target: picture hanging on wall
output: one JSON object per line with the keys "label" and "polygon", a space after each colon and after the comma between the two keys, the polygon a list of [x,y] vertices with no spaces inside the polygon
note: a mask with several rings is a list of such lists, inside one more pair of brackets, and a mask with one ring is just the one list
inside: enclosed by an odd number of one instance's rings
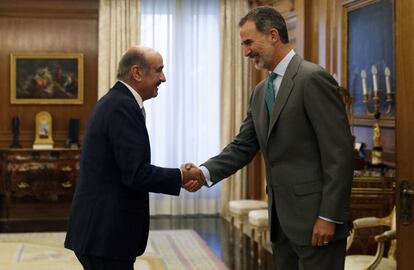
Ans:
{"label": "picture hanging on wall", "polygon": [[83,86],[83,54],[66,53],[64,54],[11,54],[11,62],[10,81],[11,89],[10,100],[11,104],[82,104],[84,95]]}

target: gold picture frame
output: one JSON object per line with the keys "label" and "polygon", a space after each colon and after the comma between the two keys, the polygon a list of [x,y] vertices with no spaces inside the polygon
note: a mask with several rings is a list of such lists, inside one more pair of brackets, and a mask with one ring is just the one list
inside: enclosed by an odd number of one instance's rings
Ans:
{"label": "gold picture frame", "polygon": [[[381,114],[379,121],[380,127],[395,127],[395,70],[394,65],[395,59],[394,52],[395,48],[394,39],[395,34],[394,27],[394,0],[349,0],[342,3],[342,84],[348,91],[353,100],[352,109],[353,125],[358,126],[372,126],[376,121],[372,115],[367,113],[362,92],[362,84],[361,71],[365,70],[367,74],[366,81],[369,95],[368,104],[371,112],[373,109],[373,103],[372,96],[373,82],[371,69],[374,64],[378,69],[379,107]],[[390,115],[386,113],[388,105],[386,93],[385,67],[389,67],[391,71],[390,82],[392,92],[391,111]]]}
{"label": "gold picture frame", "polygon": [[60,54],[11,54],[10,57],[11,62],[10,81],[11,88],[10,99],[11,104],[83,104],[84,92],[83,85],[84,81],[83,68],[83,54],[79,53],[62,53]]}

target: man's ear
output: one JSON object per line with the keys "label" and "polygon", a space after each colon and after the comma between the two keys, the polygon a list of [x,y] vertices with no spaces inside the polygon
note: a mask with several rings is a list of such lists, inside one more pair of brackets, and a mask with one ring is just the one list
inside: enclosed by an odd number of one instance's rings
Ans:
{"label": "man's ear", "polygon": [[142,79],[143,72],[142,69],[141,69],[136,65],[135,65],[131,67],[131,72],[133,79],[137,81],[141,81]]}
{"label": "man's ear", "polygon": [[277,42],[280,38],[278,30],[276,28],[272,28],[269,33],[272,41]]}

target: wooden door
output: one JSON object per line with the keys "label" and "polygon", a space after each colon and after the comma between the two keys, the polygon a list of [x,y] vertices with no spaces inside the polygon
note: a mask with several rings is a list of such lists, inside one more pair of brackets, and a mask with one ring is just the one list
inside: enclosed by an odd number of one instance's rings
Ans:
{"label": "wooden door", "polygon": [[[397,244],[397,270],[406,270],[413,269],[414,247],[414,222],[405,226],[401,220],[401,211],[400,206],[401,198],[399,194],[399,185],[404,180],[408,180],[413,190],[414,188],[414,30],[414,22],[413,18],[414,10],[414,1],[396,0],[395,3],[396,25],[396,38],[395,42],[396,46],[396,138],[397,164]],[[410,204],[412,213],[414,210],[414,195],[412,194]]]}

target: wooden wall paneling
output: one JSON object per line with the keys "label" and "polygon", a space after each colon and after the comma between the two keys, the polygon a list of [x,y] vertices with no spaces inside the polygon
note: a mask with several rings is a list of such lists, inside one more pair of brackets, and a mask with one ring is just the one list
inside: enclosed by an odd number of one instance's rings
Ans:
{"label": "wooden wall paneling", "polygon": [[341,86],[340,74],[341,75],[339,70],[338,69],[338,45],[339,39],[338,34],[338,15],[339,17],[338,10],[338,6],[337,1],[333,1],[330,3],[331,19],[330,29],[331,35],[330,43],[331,53],[330,60],[331,64],[331,68],[330,71],[334,74],[335,74],[338,82]]}
{"label": "wooden wall paneling", "polygon": [[42,14],[44,13],[38,12],[44,10],[46,12],[43,14],[51,15],[56,11],[59,11],[64,13],[72,11],[76,11],[76,13],[81,14],[91,13],[95,14],[98,7],[99,0],[16,0],[12,1],[6,0],[0,0],[0,12],[7,11],[7,14],[13,14],[20,11],[24,12],[25,14],[32,13],[32,11],[37,11],[29,16],[37,16],[37,14]]}
{"label": "wooden wall paneling", "polygon": [[335,7],[335,1],[327,1],[328,22],[327,29],[328,36],[326,39],[326,45],[327,49],[326,54],[326,68],[331,74],[335,74],[336,79],[338,77],[337,76],[334,64],[335,46],[334,47],[335,42],[334,39],[336,38],[335,33],[336,20]]}
{"label": "wooden wall paneling", "polygon": [[295,0],[248,0],[249,2],[250,7],[267,6],[271,6],[273,7],[277,10],[282,13],[290,11],[293,11],[295,8]]}
{"label": "wooden wall paneling", "polygon": [[[23,147],[31,147],[34,137],[34,128],[35,114],[43,109],[50,112],[53,118],[55,146],[63,146],[67,137],[68,123],[69,118],[80,118],[80,131],[84,129],[89,114],[96,102],[97,96],[97,65],[98,43],[98,1],[67,1],[63,0],[55,1],[29,1],[20,0],[12,2],[0,0],[0,58],[0,105],[0,147],[8,147],[11,140],[11,118],[17,115],[20,119],[20,130]],[[84,53],[84,105],[24,105],[10,104],[10,53]]]}
{"label": "wooden wall paneling", "polygon": [[326,51],[327,53],[326,43],[329,36],[329,32],[327,30],[328,17],[327,2],[326,0],[314,0],[312,7],[312,43],[311,41],[312,47],[312,56],[309,60],[312,62],[317,63],[326,69]]}
{"label": "wooden wall paneling", "polygon": [[335,19],[333,27],[334,39],[332,40],[333,44],[332,43],[333,49],[333,70],[337,77],[338,83],[342,86],[344,86],[343,82],[342,71],[342,60],[343,52],[342,43],[343,45],[342,36],[342,30],[343,26],[342,21],[342,4],[343,0],[337,0],[333,2],[334,9]]}
{"label": "wooden wall paneling", "polygon": [[283,14],[287,25],[289,40],[289,42],[292,48],[296,48],[297,34],[296,28],[297,24],[297,16],[296,11],[291,11]]}
{"label": "wooden wall paneling", "polygon": [[[396,86],[397,90],[396,97],[396,132],[397,154],[397,187],[402,180],[407,180],[411,185],[412,190],[414,187],[414,146],[413,142],[414,134],[414,123],[413,112],[414,96],[413,92],[414,78],[414,60],[413,56],[414,40],[414,21],[411,16],[414,12],[414,1],[410,1],[396,0],[395,4],[396,26]],[[397,262],[399,270],[405,270],[412,269],[412,259],[414,255],[414,223],[403,225],[400,219],[400,206],[398,202],[402,198],[398,198],[397,203]],[[409,202],[411,209],[411,214],[413,214],[414,206],[414,200],[412,195]]]}
{"label": "wooden wall paneling", "polygon": [[[319,50],[324,48],[324,42],[321,43],[321,39],[324,39],[325,35],[325,30],[321,27],[320,22],[324,23],[324,18],[326,18],[326,10],[319,10],[325,6],[320,2],[324,0],[313,0],[309,1],[306,1],[306,9],[307,13],[304,14],[309,18],[306,21],[306,26],[305,31],[307,31],[307,35],[305,32],[305,36],[308,49],[308,53],[305,59],[311,62],[316,63],[320,63],[320,59]],[[320,64],[323,65],[323,63]]]}
{"label": "wooden wall paneling", "polygon": [[316,15],[312,13],[316,10],[313,5],[317,5],[317,0],[295,0],[295,9],[297,16],[297,22],[295,30],[297,39],[296,40],[296,49],[295,51],[305,59],[310,61],[317,62],[314,58],[315,58],[315,49],[317,52],[318,44],[318,31],[317,27],[314,22]]}
{"label": "wooden wall paneling", "polygon": [[302,35],[303,41],[299,41],[298,48],[304,45],[303,52],[303,57],[307,60],[319,64],[332,74],[336,72],[333,66],[334,58],[334,43],[336,19],[335,8],[335,2],[327,0],[300,0],[295,3],[298,7],[298,26],[297,33]]}
{"label": "wooden wall paneling", "polygon": [[253,199],[262,200],[266,199],[266,193],[265,188],[266,184],[265,177],[265,168],[264,161],[260,152],[256,156],[248,166],[247,169],[247,195],[248,199]]}
{"label": "wooden wall paneling", "polygon": [[315,13],[319,14],[314,20],[318,27],[318,50],[316,50],[315,61],[317,63],[326,69],[331,74],[336,74],[333,64],[334,46],[333,39],[335,31],[335,5],[333,1],[327,0],[318,0],[318,5],[313,5],[316,10],[311,14],[315,15]]}
{"label": "wooden wall paneling", "polygon": [[295,3],[295,9],[297,16],[296,25],[296,29],[295,33],[296,37],[296,47],[295,51],[304,58],[307,53],[305,51],[306,46],[305,45],[305,0],[297,0]]}

